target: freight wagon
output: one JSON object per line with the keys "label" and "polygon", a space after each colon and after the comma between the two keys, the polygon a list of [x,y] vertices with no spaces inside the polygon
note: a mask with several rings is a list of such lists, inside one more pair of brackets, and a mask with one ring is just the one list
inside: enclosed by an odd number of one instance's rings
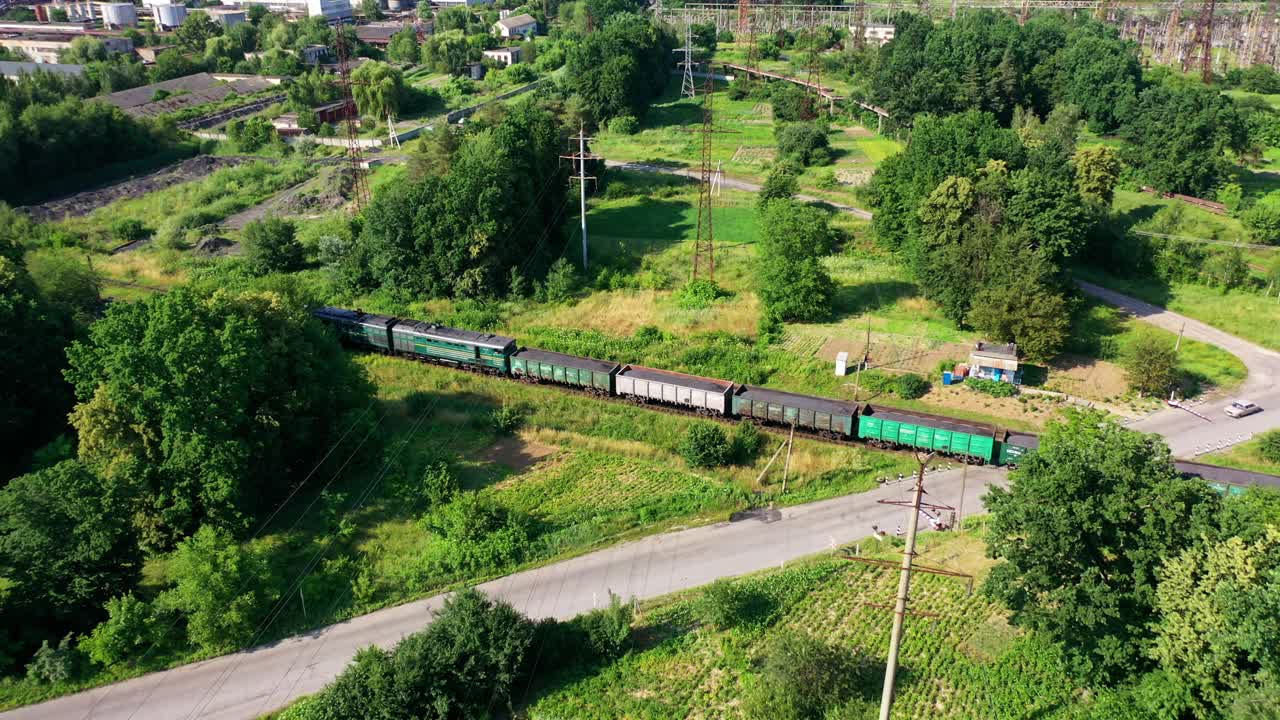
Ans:
{"label": "freight wagon", "polygon": [[865,440],[875,446],[926,450],[983,463],[995,463],[999,461],[997,431],[991,426],[925,414],[872,406],[867,404],[859,418],[857,437]]}
{"label": "freight wagon", "polygon": [[855,402],[841,401],[774,390],[754,386],[740,385],[734,393],[732,403],[733,414],[742,418],[750,418],[765,423],[788,427],[792,425],[816,431],[832,439],[853,437],[856,420],[859,416],[859,404]]}
{"label": "freight wagon", "polygon": [[576,356],[534,349],[521,348],[510,357],[511,376],[522,379],[564,384],[608,395],[614,394],[614,376],[622,365],[614,363]]}
{"label": "freight wagon", "polygon": [[672,405],[690,407],[703,414],[722,416],[730,415],[731,405],[730,398],[735,384],[730,382],[639,366],[626,365],[615,374],[615,395],[640,402],[657,402]]}

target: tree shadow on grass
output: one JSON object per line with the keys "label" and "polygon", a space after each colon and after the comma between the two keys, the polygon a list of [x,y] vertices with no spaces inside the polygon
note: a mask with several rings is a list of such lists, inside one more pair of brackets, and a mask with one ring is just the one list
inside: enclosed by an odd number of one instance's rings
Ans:
{"label": "tree shadow on grass", "polygon": [[659,252],[680,243],[693,226],[686,215],[691,205],[686,201],[646,197],[628,206],[596,209],[589,216],[591,248],[597,263],[622,270],[638,270],[645,255]]}
{"label": "tree shadow on grass", "polygon": [[896,280],[884,280],[847,285],[842,285],[837,287],[833,297],[832,306],[833,315],[838,319],[886,309],[893,306],[901,299],[913,297],[919,294],[919,288],[913,283]]}

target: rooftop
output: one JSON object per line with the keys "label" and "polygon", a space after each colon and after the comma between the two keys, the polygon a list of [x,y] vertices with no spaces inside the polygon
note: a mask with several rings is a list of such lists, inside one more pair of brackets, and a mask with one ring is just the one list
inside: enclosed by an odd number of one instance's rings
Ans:
{"label": "rooftop", "polygon": [[497,24],[502,26],[507,29],[511,29],[526,26],[532,24],[536,24],[536,19],[526,13],[520,15],[512,16],[498,20]]}
{"label": "rooftop", "polygon": [[0,61],[0,77],[15,78],[24,74],[32,74],[38,72],[47,72],[57,74],[76,76],[82,75],[85,70],[85,65],[73,64],[39,63],[28,62]]}
{"label": "rooftop", "polygon": [[[228,81],[222,81],[210,73],[204,72],[125,90],[99,97],[95,101],[107,102],[134,116],[153,116],[176,111],[185,107],[220,101],[232,94],[247,95],[276,86],[268,78],[256,76],[240,76]],[[160,89],[171,95],[159,100],[153,98]]]}
{"label": "rooftop", "polygon": [[987,357],[991,357],[1009,360],[1018,360],[1017,346],[1013,343],[1006,344],[992,343],[984,341],[978,341],[974,347],[973,354]]}

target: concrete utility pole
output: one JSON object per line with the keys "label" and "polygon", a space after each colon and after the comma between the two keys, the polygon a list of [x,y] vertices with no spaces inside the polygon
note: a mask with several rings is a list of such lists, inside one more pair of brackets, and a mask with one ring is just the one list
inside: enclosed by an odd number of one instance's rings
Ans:
{"label": "concrete utility pole", "polygon": [[571,178],[571,182],[576,180],[579,184],[580,194],[580,226],[582,242],[582,262],[584,273],[588,268],[588,253],[587,214],[585,198],[585,184],[587,180],[596,180],[597,178],[585,175],[585,164],[587,160],[597,159],[600,157],[586,152],[586,142],[595,138],[586,138],[584,126],[580,125],[580,132],[576,138],[570,137],[571,141],[576,139],[578,143],[578,152],[560,156],[577,163],[578,174],[576,178]]}
{"label": "concrete utility pole", "polygon": [[918,456],[919,466],[909,515],[906,540],[897,595],[879,717],[880,720],[889,720],[894,697],[896,673],[901,642],[903,634],[910,582],[922,500],[925,469],[929,460],[934,456],[930,453],[921,460]]}

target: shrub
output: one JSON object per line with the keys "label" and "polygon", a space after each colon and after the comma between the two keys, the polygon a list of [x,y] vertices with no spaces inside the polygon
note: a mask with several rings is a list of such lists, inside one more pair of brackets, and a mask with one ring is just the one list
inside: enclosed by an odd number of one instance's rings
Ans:
{"label": "shrub", "polygon": [[820,172],[816,183],[817,187],[827,190],[833,190],[837,188],[839,184],[834,169],[828,169]]}
{"label": "shrub", "polygon": [[582,631],[586,648],[594,658],[600,661],[609,662],[623,655],[629,646],[631,637],[631,626],[635,611],[630,603],[623,603],[618,595],[609,592],[610,603],[607,607],[594,610],[576,618],[570,622]]}
{"label": "shrub", "polygon": [[757,624],[768,616],[771,604],[767,596],[746,584],[720,579],[708,586],[695,607],[695,615],[704,624],[719,629],[726,629]]}
{"label": "shrub", "polygon": [[423,497],[433,506],[440,505],[449,501],[459,492],[460,488],[459,480],[445,461],[438,461],[428,466],[424,473],[421,482],[421,489]]}
{"label": "shrub", "polygon": [[304,261],[304,249],[296,237],[296,227],[292,222],[278,218],[267,218],[249,223],[245,228],[243,241],[244,253],[251,270],[258,275],[263,275],[280,272],[292,272],[300,269]]}
{"label": "shrub", "polygon": [[730,43],[734,42],[734,33],[728,30],[721,30],[716,37],[718,43]]}
{"label": "shrub", "polygon": [[970,377],[965,380],[965,384],[969,389],[996,397],[1011,397],[1018,394],[1018,387],[1010,383],[980,378]]}
{"label": "shrub", "polygon": [[142,239],[148,234],[148,230],[140,220],[133,218],[121,218],[111,223],[110,230],[112,237],[117,241],[123,243],[131,242]]}
{"label": "shrub", "polygon": [[731,457],[734,463],[742,465],[749,465],[754,459],[764,443],[764,436],[752,421],[742,421],[735,428],[731,442]]}
{"label": "shrub", "polygon": [[692,280],[683,287],[678,296],[678,306],[684,309],[703,309],[708,307],[717,299],[725,295],[722,289],[713,281],[703,278]]}
{"label": "shrub", "polygon": [[730,458],[730,445],[722,429],[717,425],[709,423],[700,423],[691,427],[680,445],[680,454],[691,467],[702,468],[724,466]]}
{"label": "shrub", "polygon": [[131,593],[107,601],[108,619],[96,626],[90,635],[81,642],[81,647],[94,662],[104,666],[108,666],[138,657],[153,644],[162,641],[163,635],[155,610],[151,605],[138,599]]}
{"label": "shrub", "polygon": [[758,342],[762,345],[767,345],[777,343],[783,339],[784,333],[784,326],[782,320],[773,313],[765,312],[760,315],[757,326],[757,334]]}
{"label": "shrub", "polygon": [[908,373],[897,377],[894,382],[895,386],[895,391],[900,398],[907,399],[915,399],[924,395],[929,389],[930,383],[922,377],[918,375]]}
{"label": "shrub", "polygon": [[829,142],[825,127],[818,123],[806,122],[796,122],[784,125],[777,134],[777,146],[780,154],[803,165],[824,165],[830,162]]}
{"label": "shrub", "polygon": [[874,394],[881,394],[892,393],[896,391],[896,382],[895,378],[875,370],[869,370],[861,372],[859,381],[862,392]]}
{"label": "shrub", "polygon": [[839,647],[827,644],[802,632],[781,634],[770,644],[761,674],[761,681],[746,698],[743,707],[747,718],[763,720],[785,720],[822,717],[827,709],[842,705],[870,682],[869,667]]}
{"label": "shrub", "polygon": [[423,521],[433,531],[443,536],[448,543],[448,551],[443,561],[446,566],[469,572],[497,569],[518,562],[528,543],[528,534],[521,519],[493,500],[488,494],[473,492],[459,492],[446,504],[436,508]]}
{"label": "shrub", "polygon": [[70,633],[55,646],[50,646],[47,640],[43,641],[41,646],[35,653],[31,662],[27,666],[27,676],[32,680],[43,683],[61,683],[70,681],[77,674],[81,653],[74,647]]}
{"label": "shrub", "polygon": [[508,435],[512,434],[522,426],[525,418],[523,414],[519,408],[512,406],[504,406],[491,411],[491,417],[492,423],[496,432],[501,435]]}
{"label": "shrub", "polygon": [[1260,453],[1266,460],[1276,463],[1280,463],[1280,430],[1271,430],[1261,435],[1259,441],[1259,449]]}
{"label": "shrub", "polygon": [[639,130],[639,122],[634,116],[628,115],[623,115],[610,119],[607,126],[610,133],[626,135],[635,135]]}
{"label": "shrub", "polygon": [[548,271],[543,288],[545,302],[556,303],[564,302],[572,298],[579,288],[579,278],[573,265],[563,258],[558,258]]}

